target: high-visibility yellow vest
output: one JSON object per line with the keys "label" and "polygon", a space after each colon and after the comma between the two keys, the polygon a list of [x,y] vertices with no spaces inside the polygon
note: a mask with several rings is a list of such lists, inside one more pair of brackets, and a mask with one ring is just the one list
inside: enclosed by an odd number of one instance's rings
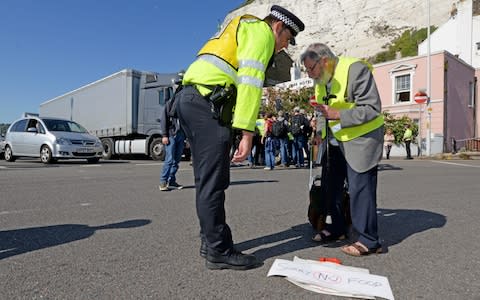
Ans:
{"label": "high-visibility yellow vest", "polygon": [[239,16],[231,20],[223,30],[219,32],[206,43],[198,53],[198,55],[207,54],[212,54],[216,56],[221,58],[228,63],[235,69],[237,70],[239,66],[237,55],[237,48],[238,44],[237,39],[237,29],[241,21],[257,21],[260,19],[251,15],[242,15],[244,16]]}
{"label": "high-visibility yellow vest", "polygon": [[262,118],[256,120],[256,128],[257,128],[259,132],[262,137],[264,136],[265,126],[265,120]]}
{"label": "high-visibility yellow vest", "polygon": [[254,131],[256,118],[257,118],[261,102],[262,91],[266,68],[275,51],[275,37],[269,24],[252,15],[244,15],[233,19],[221,32],[207,42],[198,54],[197,60],[190,65],[184,75],[183,84],[196,85],[201,94],[206,95],[211,91],[204,86],[226,86],[235,85],[237,89],[237,96],[232,124],[234,128]]}
{"label": "high-visibility yellow vest", "polygon": [[[339,57],[338,63],[335,69],[334,75],[331,81],[332,82],[331,87],[330,94],[336,96],[336,98],[332,98],[328,100],[328,105],[336,109],[342,110],[355,108],[356,104],[353,102],[346,102],[347,93],[346,92],[348,80],[348,72],[351,65],[356,62],[360,61],[359,59],[346,57]],[[383,114],[380,115],[364,124],[345,128],[342,128],[340,124],[340,120],[329,120],[328,124],[331,131],[336,139],[343,142],[351,140],[374,130],[378,128],[384,124]],[[315,87],[315,93],[317,102],[323,104],[325,103],[324,98],[326,95],[326,86],[318,84]],[[322,132],[322,137],[325,138],[325,129]]]}

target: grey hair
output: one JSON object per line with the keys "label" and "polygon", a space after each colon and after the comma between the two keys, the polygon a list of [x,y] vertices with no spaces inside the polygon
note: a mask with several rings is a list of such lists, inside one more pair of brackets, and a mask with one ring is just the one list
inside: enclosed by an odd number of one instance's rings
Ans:
{"label": "grey hair", "polygon": [[307,57],[315,61],[319,61],[320,59],[324,57],[329,58],[334,58],[336,57],[334,53],[332,52],[328,46],[322,43],[313,43],[308,46],[305,51],[301,54],[300,58],[300,62],[304,62]]}

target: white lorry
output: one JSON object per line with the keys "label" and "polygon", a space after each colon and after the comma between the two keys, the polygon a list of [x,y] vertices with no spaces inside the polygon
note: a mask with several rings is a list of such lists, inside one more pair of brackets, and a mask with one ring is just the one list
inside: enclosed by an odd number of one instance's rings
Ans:
{"label": "white lorry", "polygon": [[39,115],[45,117],[60,117],[75,121],[83,125],[88,131],[101,139],[104,148],[103,159],[109,159],[120,154],[145,154],[156,160],[163,160],[165,155],[164,146],[161,142],[160,127],[160,116],[166,102],[174,95],[176,74],[161,74],[153,72],[147,72],[130,69],[125,69],[116,73],[40,104]]}

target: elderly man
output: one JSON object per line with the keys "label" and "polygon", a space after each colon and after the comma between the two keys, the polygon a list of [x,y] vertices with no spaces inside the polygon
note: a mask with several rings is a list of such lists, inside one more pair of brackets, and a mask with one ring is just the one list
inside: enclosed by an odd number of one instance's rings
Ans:
{"label": "elderly man", "polygon": [[362,256],[381,252],[381,246],[377,228],[376,200],[377,184],[377,166],[382,156],[384,124],[383,116],[381,112],[381,102],[372,73],[367,65],[358,59],[346,57],[336,57],[326,45],[320,43],[316,43],[309,46],[300,57],[309,75],[315,82],[315,94],[322,117],[328,120],[328,127],[317,125],[317,136],[324,138],[329,135],[329,140],[323,143],[329,143],[329,165],[327,179],[328,188],[331,201],[327,210],[333,222],[328,222],[326,229],[320,233],[321,240],[327,241],[335,239],[345,234],[347,230],[341,205],[345,180],[347,178],[353,229],[358,236],[355,242],[340,248],[345,254],[356,256]]}

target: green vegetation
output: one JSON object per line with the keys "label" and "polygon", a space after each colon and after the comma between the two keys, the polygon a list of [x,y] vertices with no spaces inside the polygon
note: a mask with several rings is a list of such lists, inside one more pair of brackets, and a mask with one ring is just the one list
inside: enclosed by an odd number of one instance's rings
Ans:
{"label": "green vegetation", "polygon": [[278,90],[271,88],[267,88],[268,92],[268,104],[264,106],[260,109],[266,113],[270,113],[277,114],[276,105],[276,99],[281,99],[282,110],[286,112],[292,112],[295,106],[305,109],[307,114],[313,114],[313,107],[309,103],[309,97],[314,95],[314,87],[308,88],[303,88],[297,91],[295,90]]}
{"label": "green vegetation", "polygon": [[[394,40],[391,45],[388,45],[388,50],[380,52],[373,56],[367,59],[370,63],[374,64],[388,61],[396,59],[396,54],[400,53],[401,57],[407,57],[416,56],[418,53],[418,45],[422,42],[427,38],[427,28],[423,28],[418,30],[407,30],[399,37]],[[432,34],[438,27],[432,26],[429,28]]]}

